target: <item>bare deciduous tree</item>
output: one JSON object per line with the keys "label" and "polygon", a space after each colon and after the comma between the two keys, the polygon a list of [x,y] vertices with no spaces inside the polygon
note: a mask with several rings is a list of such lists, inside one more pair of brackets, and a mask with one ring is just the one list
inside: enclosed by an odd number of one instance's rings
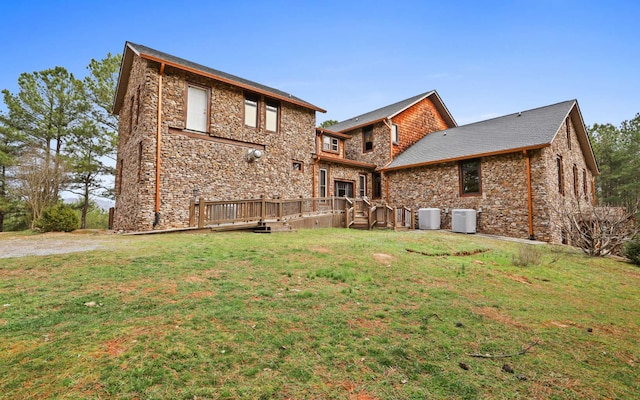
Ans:
{"label": "bare deciduous tree", "polygon": [[640,232],[633,213],[623,207],[597,206],[587,202],[578,202],[572,206],[567,203],[562,204],[557,212],[560,216],[559,220],[565,236],[570,244],[583,250],[591,256],[603,256],[611,254],[619,254],[625,243],[635,237]]}

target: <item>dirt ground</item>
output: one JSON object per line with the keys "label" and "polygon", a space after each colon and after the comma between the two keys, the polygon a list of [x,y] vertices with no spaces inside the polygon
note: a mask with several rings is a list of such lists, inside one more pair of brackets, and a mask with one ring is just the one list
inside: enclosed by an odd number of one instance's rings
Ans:
{"label": "dirt ground", "polygon": [[6,258],[32,256],[39,256],[87,251],[106,248],[113,239],[115,235],[99,232],[85,231],[80,233],[48,233],[44,234],[19,236],[9,233],[0,233],[0,258]]}

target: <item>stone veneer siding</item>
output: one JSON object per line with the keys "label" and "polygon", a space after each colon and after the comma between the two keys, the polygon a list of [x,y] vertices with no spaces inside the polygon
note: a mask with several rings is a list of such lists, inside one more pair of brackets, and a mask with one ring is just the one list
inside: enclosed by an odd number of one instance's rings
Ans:
{"label": "stone veneer siding", "polygon": [[[549,236],[540,239],[553,243],[562,243],[562,227],[560,223],[561,212],[563,208],[573,209],[580,203],[583,207],[593,202],[594,196],[592,189],[593,172],[587,167],[584,155],[581,148],[572,119],[578,117],[575,107],[570,114],[570,118],[563,123],[550,147],[543,149],[541,159],[541,173],[544,174],[545,188],[538,188],[541,199],[541,212],[549,216],[548,220],[549,228]],[[559,193],[558,182],[557,164],[556,160],[558,155],[562,156],[564,183],[564,196]],[[575,195],[574,188],[573,168],[575,164],[578,170],[578,196]],[[566,122],[569,122],[571,149],[569,149],[566,132]],[[585,196],[583,188],[584,184],[583,171],[586,171],[587,183],[587,193]]]}
{"label": "stone veneer siding", "polygon": [[[529,238],[529,230],[526,167],[526,156],[521,152],[481,158],[482,195],[460,197],[459,162],[453,162],[386,172],[385,176],[388,181],[388,202],[393,205],[410,207],[414,209],[430,207],[441,208],[442,229],[451,229],[451,214],[444,214],[445,209],[463,208],[482,209],[477,222],[478,232],[511,237]],[[562,227],[558,224],[560,204],[564,200],[571,206],[575,206],[578,200],[584,203],[592,201],[591,182],[592,172],[588,169],[573,126],[570,121],[572,147],[568,148],[564,123],[560,128],[551,146],[527,152],[530,156],[533,211],[533,228],[535,239],[559,244],[562,239]],[[557,155],[563,155],[565,196],[558,194],[558,185],[556,159]],[[578,167],[578,198],[574,195],[573,164]],[[587,172],[588,193],[585,197],[583,186],[583,170]]]}
{"label": "stone veneer siding", "polygon": [[[266,197],[310,197],[312,193],[312,154],[315,150],[315,111],[279,101],[279,132],[269,132],[264,129],[265,98],[260,101],[260,128],[245,127],[243,118],[244,104],[244,90],[235,86],[167,67],[164,71],[162,93],[162,111],[160,211],[161,216],[159,228],[188,227],[188,212],[194,189],[198,189],[199,195],[208,200],[221,200]],[[120,124],[118,166],[116,187],[121,189],[116,197],[116,209],[114,217],[114,230],[147,230],[152,228],[155,208],[155,189],[158,64],[135,58],[120,121],[126,121],[130,97],[144,81],[145,93],[140,110],[143,123],[132,134],[126,122]],[[185,122],[186,82],[194,83],[210,88],[210,114],[209,134],[184,131]],[[248,163],[246,155],[249,148],[265,147],[263,158]],[[242,142],[222,143],[210,140],[210,135]],[[302,171],[292,169],[293,160],[304,163]],[[142,140],[143,156],[137,155]]]}
{"label": "stone veneer siding", "polygon": [[[451,210],[455,208],[476,209],[483,208],[477,219],[478,232],[515,237],[528,237],[528,214],[526,168],[524,155],[519,153],[481,158],[482,195],[460,196],[459,167],[458,162],[454,162],[388,172],[386,174],[389,186],[389,203],[398,206],[405,206],[415,209],[433,207],[441,209],[442,229],[451,229]],[[449,213],[444,213],[448,207]]]}
{"label": "stone veneer siding", "polygon": [[[319,162],[317,169],[319,177],[319,170],[323,169],[327,170],[327,174],[328,196],[335,196],[335,181],[344,181],[353,182],[354,197],[359,197],[359,175],[366,175],[366,195],[371,198],[372,192],[372,182],[371,171],[355,167],[333,163]],[[317,193],[319,193],[319,180],[318,182]]]}
{"label": "stone veneer siding", "polygon": [[440,114],[433,103],[428,97],[419,102],[392,118],[392,123],[398,125],[399,139],[398,144],[392,144],[392,152],[394,157],[401,153],[414,144],[427,134],[430,133],[443,130],[450,128]]}

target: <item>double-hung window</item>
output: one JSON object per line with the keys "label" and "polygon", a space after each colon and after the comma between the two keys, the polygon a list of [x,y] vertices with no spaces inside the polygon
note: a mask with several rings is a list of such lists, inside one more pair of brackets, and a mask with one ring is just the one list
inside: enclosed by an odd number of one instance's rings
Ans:
{"label": "double-hung window", "polygon": [[320,169],[319,172],[319,197],[323,198],[328,196],[327,195],[327,170],[325,169]]}
{"label": "double-hung window", "polygon": [[244,115],[244,122],[245,126],[256,128],[258,123],[258,98],[248,95],[245,96]]}
{"label": "double-hung window", "polygon": [[266,131],[278,132],[279,107],[276,103],[268,102],[266,104],[265,127]]}
{"label": "double-hung window", "polygon": [[208,100],[209,94],[208,89],[198,86],[188,85],[187,92],[186,129],[203,132],[208,132]]}
{"label": "double-hung window", "polygon": [[323,136],[323,151],[333,152],[338,153],[339,151],[339,140],[340,139],[324,135],[326,136]]}

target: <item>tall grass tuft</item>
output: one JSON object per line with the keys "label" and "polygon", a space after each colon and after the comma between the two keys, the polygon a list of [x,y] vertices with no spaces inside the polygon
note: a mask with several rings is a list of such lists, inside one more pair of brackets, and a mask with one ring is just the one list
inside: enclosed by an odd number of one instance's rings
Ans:
{"label": "tall grass tuft", "polygon": [[522,267],[535,266],[539,264],[542,256],[542,252],[538,245],[532,245],[524,244],[519,247],[518,253],[512,256],[512,264],[515,266]]}

